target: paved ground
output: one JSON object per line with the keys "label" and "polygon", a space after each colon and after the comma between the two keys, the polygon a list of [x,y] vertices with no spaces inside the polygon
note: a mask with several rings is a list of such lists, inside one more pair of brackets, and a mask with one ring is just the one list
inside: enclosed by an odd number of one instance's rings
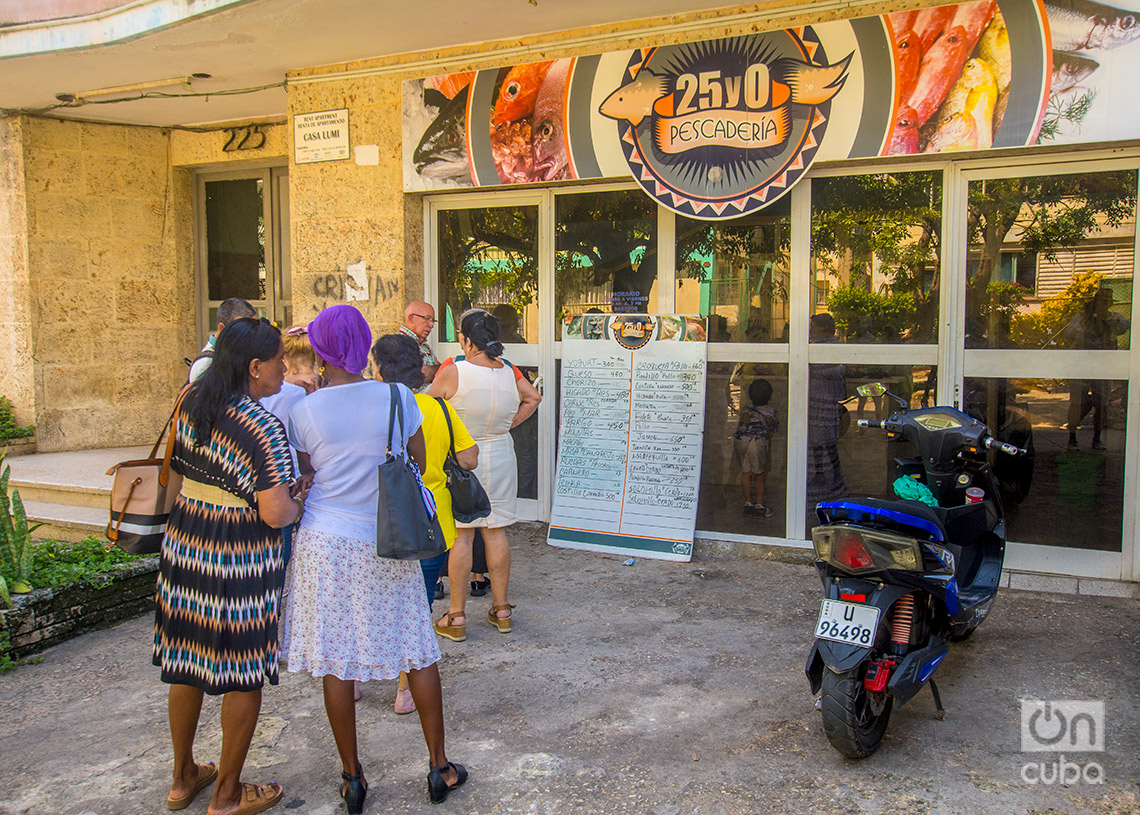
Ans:
{"label": "paved ground", "polygon": [[[1027,813],[1117,815],[1140,812],[1138,695],[1140,607],[1134,600],[1006,591],[975,638],[954,648],[938,675],[949,717],[938,723],[927,692],[896,713],[880,752],[860,763],[843,759],[826,742],[802,672],[819,595],[814,569],[788,563],[710,558],[684,565],[640,559],[628,568],[617,558],[549,548],[538,533],[524,530],[514,534],[515,633],[501,636],[482,620],[489,598],[472,600],[468,642],[442,644],[449,755],[470,767],[471,782],[437,809],[425,801],[426,753],[416,718],[391,713],[395,683],[370,683],[359,708],[362,755],[372,789],[365,813],[621,813],[731,815],[738,813]],[[165,811],[170,759],[163,688],[149,662],[150,621],[142,617],[111,630],[93,633],[46,652],[43,661],[0,677],[0,814],[128,815]],[[334,781],[340,771],[315,680],[287,673],[278,687],[268,689],[246,779],[283,781],[287,796],[279,809],[322,815],[343,812]],[[1103,767],[1104,784],[1032,785],[1021,778],[1025,762],[1055,764],[1055,755],[1020,753],[1021,698],[1106,700],[1107,750],[1091,756]],[[199,733],[200,760],[218,758],[217,703],[207,703]],[[206,813],[205,794],[186,812]]]}

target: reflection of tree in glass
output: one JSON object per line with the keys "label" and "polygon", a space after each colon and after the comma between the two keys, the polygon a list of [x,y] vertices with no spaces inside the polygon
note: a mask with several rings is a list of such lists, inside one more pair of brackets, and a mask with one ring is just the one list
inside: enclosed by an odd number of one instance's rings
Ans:
{"label": "reflection of tree in glass", "polygon": [[483,293],[492,288],[519,312],[534,300],[537,289],[537,235],[538,207],[496,207],[447,211],[440,214],[439,267],[441,274],[442,298],[456,316],[483,300]]}
{"label": "reflection of tree in glass", "polygon": [[[1008,241],[1016,241],[1024,252],[1055,261],[1057,250],[1076,246],[1106,227],[1117,227],[1133,214],[1136,202],[1136,171],[1126,171],[999,179],[975,182],[970,185],[967,218],[968,247],[980,255],[977,270],[968,280],[966,309],[967,317],[983,314],[982,304],[988,300],[990,282],[996,282],[1002,247]],[[999,320],[1002,310],[988,309],[989,318],[968,327],[967,345],[1003,347],[1011,343],[1009,322]]]}
{"label": "reflection of tree in glass", "polygon": [[[622,303],[640,305],[626,310],[643,311],[648,308],[649,296],[657,275],[656,222],[656,202],[640,191],[631,191],[587,193],[558,196],[556,200],[556,232],[555,301],[560,307],[578,300],[590,289],[611,284],[612,297],[624,292]],[[559,313],[555,317],[560,321],[563,315]]]}
{"label": "reflection of tree in glass", "polygon": [[736,312],[736,326],[729,329],[737,341],[776,341],[781,334],[780,325],[786,318],[790,241],[790,209],[786,198],[761,212],[736,221],[717,223],[680,217],[676,218],[676,272],[679,286],[683,288],[688,280],[700,282],[717,281],[728,286],[729,294],[715,294],[718,304]]}
{"label": "reflection of tree in glass", "polygon": [[[888,341],[902,337],[914,342],[936,342],[939,280],[938,255],[940,246],[942,182],[941,173],[930,171],[828,178],[812,182],[812,256],[817,268],[824,268],[839,278],[841,287],[870,291],[875,260],[889,281],[874,300],[867,300],[866,307],[872,309],[870,326],[862,326],[875,338],[864,337],[864,341]],[[857,332],[861,332],[859,315],[835,315]],[[841,301],[855,305],[859,298],[849,297]],[[907,319],[903,325],[893,321]]]}

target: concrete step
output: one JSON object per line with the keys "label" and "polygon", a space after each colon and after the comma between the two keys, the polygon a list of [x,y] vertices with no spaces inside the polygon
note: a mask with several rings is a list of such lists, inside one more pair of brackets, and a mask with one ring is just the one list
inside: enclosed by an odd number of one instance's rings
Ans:
{"label": "concrete step", "polygon": [[37,523],[44,524],[32,534],[37,539],[79,542],[90,536],[102,538],[108,521],[109,513],[107,506],[100,508],[86,507],[38,501],[23,501],[29,525]]}
{"label": "concrete step", "polygon": [[34,534],[36,538],[66,541],[80,541],[91,535],[102,538],[108,519],[112,477],[105,472],[117,462],[144,458],[150,453],[150,447],[125,447],[55,453],[38,453],[7,458],[5,462],[11,469],[9,487],[18,490],[30,523],[44,523]]}

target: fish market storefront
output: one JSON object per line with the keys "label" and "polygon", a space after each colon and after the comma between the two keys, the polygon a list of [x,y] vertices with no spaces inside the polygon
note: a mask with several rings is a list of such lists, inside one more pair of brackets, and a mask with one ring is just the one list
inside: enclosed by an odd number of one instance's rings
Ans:
{"label": "fish market storefront", "polygon": [[[696,510],[696,539],[808,547],[815,502],[848,494],[890,497],[893,459],[908,452],[855,420],[886,417],[889,400],[857,396],[856,386],[878,381],[914,406],[952,403],[1028,453],[996,464],[1008,521],[1008,569],[1091,579],[1140,579],[1136,516],[1139,358],[1132,341],[1140,121],[1134,88],[1140,69],[1140,8],[1045,0],[985,0],[854,19],[811,21],[774,31],[722,18],[714,30],[693,23],[593,41],[569,40],[401,63],[314,70],[290,76],[290,113],[300,115],[347,106],[355,141],[378,117],[383,94],[400,96],[401,127],[385,117],[381,137],[399,138],[409,289],[422,288],[439,315],[434,341],[444,356],[454,352],[458,316],[471,305],[487,308],[502,320],[506,354],[546,395],[536,417],[515,431],[523,509],[533,519],[549,520],[554,499],[564,327],[581,315],[633,313],[698,315],[707,334],[702,447]],[[772,514],[746,506],[758,485],[743,476],[733,437],[758,379],[768,382],[778,424],[769,439],[770,460],[759,500]],[[345,180],[352,166],[331,163],[291,166],[296,211],[310,179]],[[380,159],[380,170],[395,174],[395,155]]]}

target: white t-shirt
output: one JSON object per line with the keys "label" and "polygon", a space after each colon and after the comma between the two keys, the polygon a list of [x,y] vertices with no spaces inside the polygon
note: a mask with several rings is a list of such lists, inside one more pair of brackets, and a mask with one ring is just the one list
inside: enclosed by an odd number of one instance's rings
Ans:
{"label": "white t-shirt", "polygon": [[[315,472],[315,480],[306,503],[301,525],[325,533],[374,542],[378,496],[377,467],[385,460],[388,447],[389,385],[372,379],[361,382],[320,388],[295,404],[290,414],[287,429],[289,441],[299,451],[308,453]],[[403,412],[403,439],[413,435],[422,424],[422,416],[411,389],[397,384]],[[398,412],[393,447],[394,454],[401,446]]]}
{"label": "white t-shirt", "polygon": [[[279,419],[283,426],[287,425],[289,414],[296,403],[306,396],[304,388],[284,381],[280,391],[276,394],[262,398],[258,401],[263,407]],[[292,455],[295,473],[297,470],[297,459],[295,450],[291,446],[290,451]]]}

